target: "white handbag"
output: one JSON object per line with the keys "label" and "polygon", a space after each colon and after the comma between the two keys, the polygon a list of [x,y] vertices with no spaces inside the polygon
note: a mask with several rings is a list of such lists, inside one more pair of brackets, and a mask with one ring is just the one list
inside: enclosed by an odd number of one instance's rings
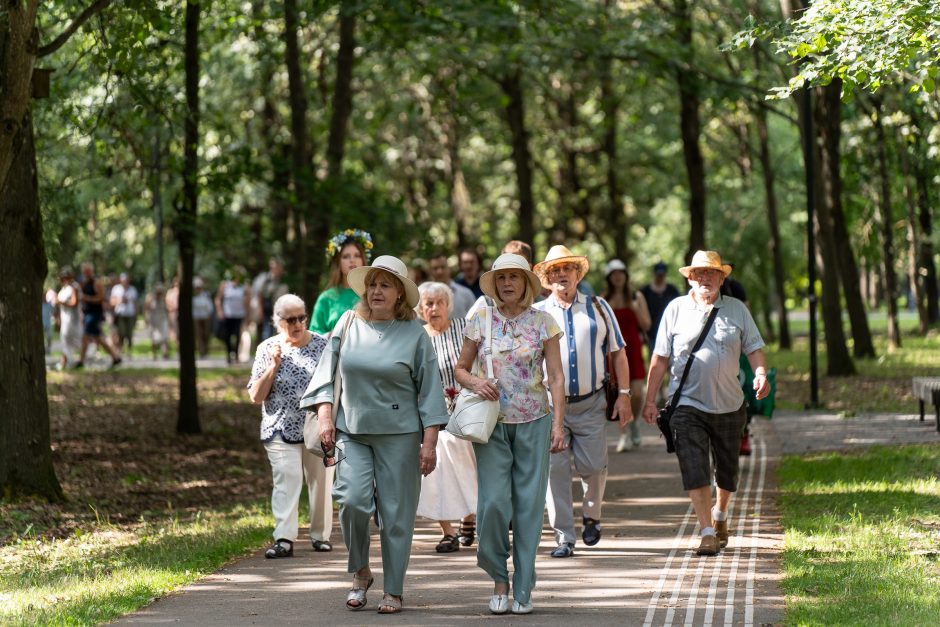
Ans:
{"label": "white handbag", "polygon": [[[446,428],[447,431],[456,437],[476,443],[483,444],[487,443],[497,423],[500,407],[499,402],[484,399],[467,388],[462,388],[457,397],[454,409]],[[486,379],[494,380],[492,361],[492,307],[487,307],[487,313],[484,340],[484,352],[486,364]]]}

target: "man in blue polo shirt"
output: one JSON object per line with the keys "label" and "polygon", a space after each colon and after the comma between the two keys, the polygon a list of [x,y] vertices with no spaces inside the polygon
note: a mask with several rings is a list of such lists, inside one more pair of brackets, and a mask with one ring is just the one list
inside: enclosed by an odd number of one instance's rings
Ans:
{"label": "man in blue polo shirt", "polygon": [[[564,332],[561,348],[567,402],[565,425],[567,449],[551,456],[547,505],[550,523],[555,531],[557,546],[551,553],[551,557],[569,557],[574,554],[575,536],[572,490],[572,460],[576,474],[580,476],[584,493],[582,504],[583,525],[582,538],[587,547],[595,545],[601,538],[601,511],[607,476],[606,397],[604,391],[606,354],[611,353],[618,382],[630,380],[624,342],[612,310],[603,299],[590,297],[578,291],[578,285],[589,269],[587,257],[574,255],[565,245],[551,247],[544,261],[533,267],[543,284],[553,294],[533,306],[552,315]],[[629,388],[620,389],[614,410],[622,426],[633,420]]]}
{"label": "man in blue polo shirt", "polygon": [[[701,540],[697,555],[716,555],[729,541],[728,512],[732,494],[736,491],[739,472],[739,446],[746,419],[744,396],[738,377],[740,355],[744,354],[755,372],[754,387],[758,400],[769,394],[766,363],[763,351],[764,342],[746,305],[738,299],[720,295],[721,286],[732,270],[715,251],[696,251],[690,265],[680,268],[680,273],[687,278],[691,287],[689,293],[670,302],[665,311],[659,328],[648,374],[647,399],[643,412],[644,420],[653,425],[658,413],[654,395],[668,371],[670,377],[668,395],[670,399],[678,386],[693,348],[713,308],[718,310],[701,346],[696,353],[670,422],[684,488],[688,493],[700,525]],[[711,488],[712,476],[717,484],[717,497],[713,506]],[[709,458],[714,457],[714,473]]]}

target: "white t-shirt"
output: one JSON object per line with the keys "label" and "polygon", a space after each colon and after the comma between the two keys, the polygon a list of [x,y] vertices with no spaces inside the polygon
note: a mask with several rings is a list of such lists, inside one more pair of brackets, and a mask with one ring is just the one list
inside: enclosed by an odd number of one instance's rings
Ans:
{"label": "white t-shirt", "polygon": [[137,315],[137,308],[138,292],[134,286],[130,285],[126,288],[121,284],[117,284],[112,287],[111,292],[111,297],[112,301],[118,301],[114,308],[114,312],[116,316],[127,317],[133,317]]}

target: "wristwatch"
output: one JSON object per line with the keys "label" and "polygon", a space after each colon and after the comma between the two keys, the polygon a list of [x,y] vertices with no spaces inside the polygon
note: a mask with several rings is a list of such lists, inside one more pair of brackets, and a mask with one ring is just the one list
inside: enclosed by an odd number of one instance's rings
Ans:
{"label": "wristwatch", "polygon": [[630,389],[626,388],[620,388],[617,392],[621,395],[625,395],[629,397],[632,397],[632,392]]}

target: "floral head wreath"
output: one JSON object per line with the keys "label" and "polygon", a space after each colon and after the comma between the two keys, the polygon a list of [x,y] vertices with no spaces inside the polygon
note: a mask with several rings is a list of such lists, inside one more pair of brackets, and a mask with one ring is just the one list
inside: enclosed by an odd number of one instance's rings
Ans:
{"label": "floral head wreath", "polygon": [[365,262],[368,263],[371,259],[371,253],[373,246],[372,237],[370,233],[359,229],[346,229],[333,236],[329,241],[326,248],[326,255],[328,259],[332,259],[343,247],[347,243],[351,241],[359,243],[365,251]]}

